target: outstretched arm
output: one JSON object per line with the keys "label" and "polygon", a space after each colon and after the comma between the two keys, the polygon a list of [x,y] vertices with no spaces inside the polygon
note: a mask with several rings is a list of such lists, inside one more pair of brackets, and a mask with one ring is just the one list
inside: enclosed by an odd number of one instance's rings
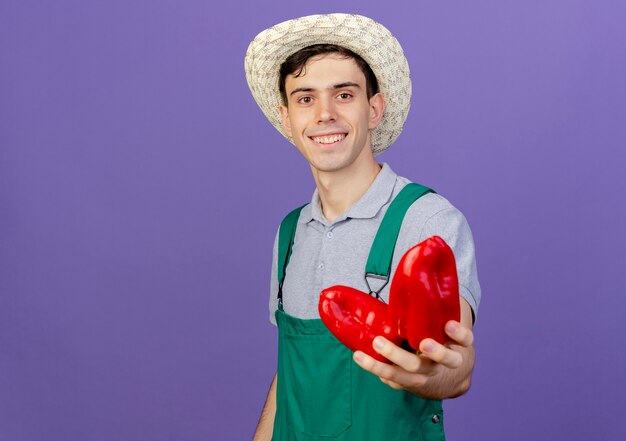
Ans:
{"label": "outstretched arm", "polygon": [[355,362],[364,369],[380,377],[381,381],[395,389],[403,389],[422,397],[432,399],[439,399],[450,398],[462,395],[469,389],[471,375],[474,365],[475,354],[473,345],[472,320],[472,313],[469,304],[461,297],[461,321],[448,321],[445,328],[446,334],[454,341],[443,346],[430,338],[421,341],[418,353],[407,351],[379,336],[374,339],[374,349],[393,363],[392,365],[380,362],[360,351],[355,352],[354,357]]}

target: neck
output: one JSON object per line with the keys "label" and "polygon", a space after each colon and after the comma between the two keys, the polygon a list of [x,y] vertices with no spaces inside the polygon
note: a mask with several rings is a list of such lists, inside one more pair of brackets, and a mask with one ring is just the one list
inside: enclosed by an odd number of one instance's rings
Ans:
{"label": "neck", "polygon": [[321,203],[323,213],[326,219],[331,222],[345,212],[361,198],[367,191],[380,171],[381,167],[374,159],[370,152],[369,157],[360,158],[349,166],[338,171],[326,172],[313,169],[313,173]]}

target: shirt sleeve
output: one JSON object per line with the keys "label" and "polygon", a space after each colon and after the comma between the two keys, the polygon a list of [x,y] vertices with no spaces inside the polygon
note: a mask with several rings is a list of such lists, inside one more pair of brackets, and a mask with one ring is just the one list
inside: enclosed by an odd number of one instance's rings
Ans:
{"label": "shirt sleeve", "polygon": [[278,283],[277,264],[278,244],[278,240],[279,234],[277,230],[274,242],[273,249],[273,254],[271,272],[270,291],[269,302],[269,306],[270,322],[275,325],[276,325],[275,313],[277,309],[278,305],[277,292],[278,294]]}

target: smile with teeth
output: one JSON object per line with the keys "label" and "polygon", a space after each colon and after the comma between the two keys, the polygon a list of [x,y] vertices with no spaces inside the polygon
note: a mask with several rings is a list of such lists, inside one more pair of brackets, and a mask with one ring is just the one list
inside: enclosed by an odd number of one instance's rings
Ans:
{"label": "smile with teeth", "polygon": [[341,141],[342,140],[346,137],[346,134],[333,134],[331,135],[315,136],[311,137],[312,140],[318,143],[323,144],[330,144]]}

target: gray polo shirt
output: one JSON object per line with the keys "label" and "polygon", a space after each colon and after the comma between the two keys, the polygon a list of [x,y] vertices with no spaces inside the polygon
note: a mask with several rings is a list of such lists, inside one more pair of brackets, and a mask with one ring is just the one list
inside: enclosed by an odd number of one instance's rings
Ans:
{"label": "gray polo shirt", "polygon": [[[303,319],[319,319],[318,302],[321,290],[334,285],[344,285],[368,292],[364,277],[366,264],[370,249],[379,226],[392,200],[410,181],[395,174],[385,163],[367,192],[348,211],[330,223],[323,215],[317,189],[313,195],[311,203],[302,209],[298,222],[291,256],[283,286],[283,309],[290,315]],[[455,255],[461,296],[467,301],[476,315],[481,296],[481,291],[477,275],[473,238],[465,217],[441,195],[431,193],[423,196],[411,206],[405,216],[395,248],[391,270],[392,278],[400,259],[407,250],[430,236],[439,235],[449,244]],[[278,306],[277,255],[277,235],[274,245],[270,297],[270,321],[276,325],[274,314]],[[391,282],[379,294],[387,302]]]}

